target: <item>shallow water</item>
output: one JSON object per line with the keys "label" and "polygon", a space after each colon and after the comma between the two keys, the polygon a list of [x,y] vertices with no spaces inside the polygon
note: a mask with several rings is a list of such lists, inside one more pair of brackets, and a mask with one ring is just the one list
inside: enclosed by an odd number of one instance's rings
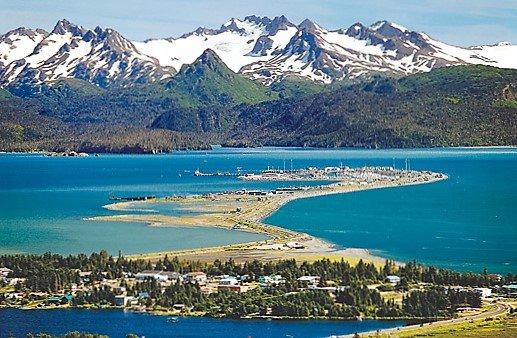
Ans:
{"label": "shallow water", "polygon": [[[152,228],[136,223],[97,222],[83,221],[84,217],[113,214],[101,206],[110,203],[109,196],[193,194],[245,188],[252,189],[294,185],[292,182],[242,182],[233,177],[193,177],[195,169],[207,172],[265,169],[269,166],[291,168],[311,166],[336,166],[393,165],[403,167],[407,157],[412,168],[445,172],[451,177],[447,181],[426,185],[376,190],[293,201],[268,218],[269,223],[306,232],[346,247],[367,248],[385,256],[401,260],[416,260],[426,263],[463,270],[481,271],[485,267],[494,272],[517,272],[517,259],[514,247],[517,240],[517,226],[514,215],[517,198],[517,149],[429,149],[407,150],[334,150],[260,148],[256,149],[219,149],[208,152],[180,152],[168,155],[106,155],[84,158],[53,158],[36,155],[0,154],[0,252],[43,252],[49,250],[62,253],[90,252],[104,248],[115,254],[119,249],[124,253],[148,252],[225,244],[263,239],[261,235],[219,229],[197,228]],[[164,206],[150,205],[152,210],[174,214],[180,211]]]}

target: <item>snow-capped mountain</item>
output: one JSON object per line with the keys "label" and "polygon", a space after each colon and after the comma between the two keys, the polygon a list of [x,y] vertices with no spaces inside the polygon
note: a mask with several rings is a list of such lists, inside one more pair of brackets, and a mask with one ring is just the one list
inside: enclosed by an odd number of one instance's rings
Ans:
{"label": "snow-capped mountain", "polygon": [[126,85],[156,80],[171,76],[176,72],[173,68],[161,66],[157,59],[139,52],[133,43],[112,29],[102,29],[98,27],[93,30],[88,30],[62,19],[57,23],[52,32],[48,33],[43,30],[33,30],[22,28],[11,31],[0,37],[0,80],[3,85],[15,82],[34,83],[51,82],[61,78],[79,78],[103,86],[115,83]]}
{"label": "snow-capped mountain", "polygon": [[435,40],[424,33],[415,32],[397,24],[386,21],[380,21],[370,26],[357,23],[346,29],[328,30],[307,19],[297,26],[283,16],[273,18],[249,16],[243,19],[232,19],[217,29],[200,28],[176,38],[155,39],[142,42],[130,41],[114,30],[97,28],[88,30],[64,20],[59,21],[51,33],[39,29],[35,30],[20,28],[0,36],[0,82],[2,86],[19,82],[37,83],[54,81],[60,78],[80,78],[102,86],[113,84],[126,85],[151,82],[174,76],[182,67],[193,62],[208,49],[212,49],[231,70],[260,81],[268,85],[287,76],[297,76],[325,83],[377,73],[403,75],[428,71],[436,67],[463,64],[481,64],[504,68],[517,68],[517,46],[501,43],[491,46],[480,46],[468,48],[455,47]]}

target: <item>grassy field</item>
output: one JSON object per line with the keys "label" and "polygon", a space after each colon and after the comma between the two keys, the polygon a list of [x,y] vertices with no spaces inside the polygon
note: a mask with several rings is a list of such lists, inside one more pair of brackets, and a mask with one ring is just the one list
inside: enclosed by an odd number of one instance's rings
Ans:
{"label": "grassy field", "polygon": [[517,337],[517,314],[513,314],[495,318],[471,322],[452,324],[441,324],[434,326],[428,326],[412,330],[402,331],[399,333],[395,333],[383,335],[379,335],[379,337],[435,337],[439,338],[454,337],[469,337],[476,338],[487,337],[496,338]]}

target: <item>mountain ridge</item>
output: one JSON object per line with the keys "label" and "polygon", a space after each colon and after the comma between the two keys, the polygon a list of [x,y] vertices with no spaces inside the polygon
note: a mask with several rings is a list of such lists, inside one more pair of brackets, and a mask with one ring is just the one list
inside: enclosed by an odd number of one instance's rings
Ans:
{"label": "mountain ridge", "polygon": [[206,49],[212,49],[232,71],[267,85],[271,85],[287,77],[298,77],[325,84],[357,78],[367,78],[379,72],[388,76],[404,76],[446,66],[466,64],[480,64],[496,66],[502,68],[517,68],[517,46],[504,43],[467,48],[451,46],[433,39],[426,34],[413,31],[398,24],[383,20],[368,26],[358,22],[347,28],[329,30],[308,19],[296,25],[283,16],[272,18],[251,15],[241,19],[233,18],[216,29],[202,27],[175,38],[153,39],[142,41],[131,41],[113,29],[96,27],[92,30],[74,24],[65,19],[58,21],[50,33],[41,29],[18,28],[0,36],[0,86],[5,88],[18,83],[52,83],[61,78],[73,78],[82,79],[101,87],[116,86],[131,86],[144,83],[151,83],[174,77],[184,65],[192,64]]}

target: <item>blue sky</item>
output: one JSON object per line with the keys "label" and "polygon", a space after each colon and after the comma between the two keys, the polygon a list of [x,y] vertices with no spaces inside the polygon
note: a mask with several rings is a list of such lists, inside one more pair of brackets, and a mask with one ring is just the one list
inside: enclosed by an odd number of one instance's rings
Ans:
{"label": "blue sky", "polygon": [[494,43],[501,41],[517,42],[517,0],[436,0],[432,1],[424,0],[329,0],[325,1],[309,0],[294,1],[290,0],[279,1],[265,0],[246,1],[186,0],[53,0],[0,0],[0,33],[22,26],[50,30],[57,20],[64,18],[88,28],[97,26],[114,28],[130,39],[139,40],[153,38],[177,36],[201,26],[217,28],[231,17],[242,17],[253,14],[272,17],[284,14],[294,23],[299,23],[305,18],[309,18],[329,29],[345,28],[358,21],[367,24],[384,19],[401,24],[413,30],[426,32],[433,37],[445,42],[464,46]]}

